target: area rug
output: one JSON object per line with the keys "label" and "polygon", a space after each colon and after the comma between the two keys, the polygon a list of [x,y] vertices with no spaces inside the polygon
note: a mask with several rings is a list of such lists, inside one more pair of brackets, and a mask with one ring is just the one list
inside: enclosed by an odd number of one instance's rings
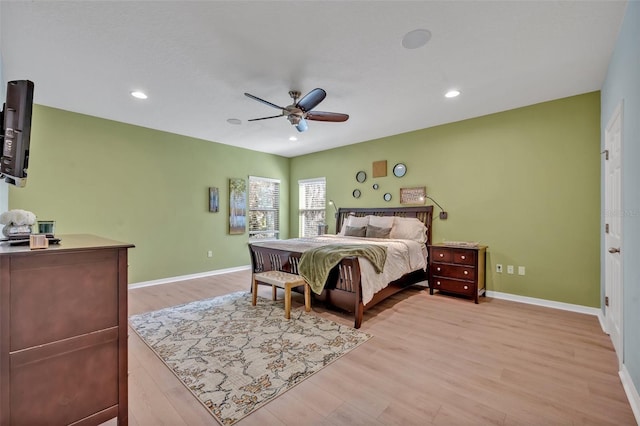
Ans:
{"label": "area rug", "polygon": [[319,317],[300,309],[292,310],[290,321],[284,318],[283,300],[273,301],[259,297],[257,306],[251,306],[251,293],[238,292],[223,296],[167,308],[129,317],[133,329],[213,415],[222,425],[231,425],[278,396],[369,339],[370,335]]}

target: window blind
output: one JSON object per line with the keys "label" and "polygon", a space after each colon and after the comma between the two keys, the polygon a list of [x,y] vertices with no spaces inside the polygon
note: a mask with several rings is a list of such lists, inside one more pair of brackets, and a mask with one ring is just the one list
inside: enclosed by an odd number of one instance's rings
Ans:
{"label": "window blind", "polygon": [[299,187],[299,235],[302,237],[309,237],[316,236],[324,232],[326,204],[326,178],[322,177],[320,178],[307,179],[298,181]]}
{"label": "window blind", "polygon": [[280,183],[280,180],[261,177],[249,176],[249,198],[248,202],[249,226],[249,238],[254,240],[261,239],[273,239],[278,238],[279,234]]}

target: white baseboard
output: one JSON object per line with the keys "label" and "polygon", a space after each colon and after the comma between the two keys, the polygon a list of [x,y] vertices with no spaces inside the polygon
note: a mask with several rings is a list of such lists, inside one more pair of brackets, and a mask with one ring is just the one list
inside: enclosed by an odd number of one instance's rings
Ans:
{"label": "white baseboard", "polygon": [[621,380],[626,394],[630,404],[636,420],[636,423],[640,424],[640,396],[637,389],[638,389],[634,384],[632,379],[625,365],[623,364],[619,372],[619,376]]}
{"label": "white baseboard", "polygon": [[536,305],[575,312],[598,316],[601,326],[603,325],[603,320],[601,312],[601,309],[581,305],[577,305],[529,297],[493,291],[487,291],[486,294],[489,297]]}
{"label": "white baseboard", "polygon": [[129,290],[139,288],[170,283],[174,282],[206,277],[240,271],[250,269],[250,265],[242,266],[224,269],[210,271],[199,273],[180,276],[164,278],[162,279],[148,281],[131,284],[128,287]]}

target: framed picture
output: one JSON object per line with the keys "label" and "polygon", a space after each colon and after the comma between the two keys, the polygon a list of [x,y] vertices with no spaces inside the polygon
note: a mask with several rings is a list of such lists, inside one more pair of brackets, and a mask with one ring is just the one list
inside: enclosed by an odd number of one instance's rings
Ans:
{"label": "framed picture", "polygon": [[218,212],[219,210],[219,191],[217,187],[209,187],[209,211],[212,212]]}
{"label": "framed picture", "polygon": [[400,188],[400,204],[406,204],[421,205],[425,203],[426,191],[426,187],[415,187],[411,188]]}
{"label": "framed picture", "polygon": [[246,226],[247,192],[247,185],[245,179],[239,178],[229,178],[229,194],[230,198],[229,203],[229,233],[233,235],[245,233]]}

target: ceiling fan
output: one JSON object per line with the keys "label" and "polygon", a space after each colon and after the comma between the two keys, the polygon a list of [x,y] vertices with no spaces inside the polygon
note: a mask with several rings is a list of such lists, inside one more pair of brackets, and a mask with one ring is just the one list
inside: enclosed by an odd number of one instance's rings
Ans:
{"label": "ceiling fan", "polygon": [[272,116],[250,119],[247,121],[255,121],[269,119],[284,116],[286,116],[289,122],[296,127],[299,132],[303,132],[308,129],[307,120],[334,122],[345,122],[349,117],[349,115],[340,113],[316,111],[310,111],[314,108],[326,97],[326,93],[322,88],[317,88],[312,90],[298,101],[302,92],[290,90],[289,94],[293,100],[293,104],[285,107],[282,107],[245,92],[245,96],[277,109],[281,110],[281,114]]}

